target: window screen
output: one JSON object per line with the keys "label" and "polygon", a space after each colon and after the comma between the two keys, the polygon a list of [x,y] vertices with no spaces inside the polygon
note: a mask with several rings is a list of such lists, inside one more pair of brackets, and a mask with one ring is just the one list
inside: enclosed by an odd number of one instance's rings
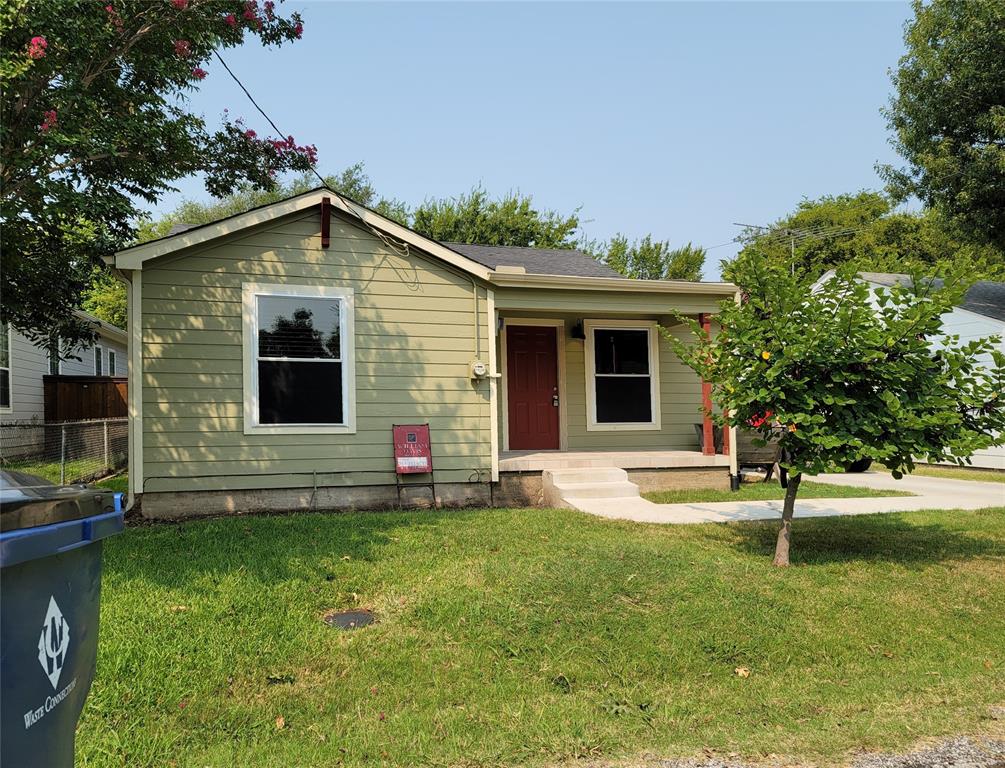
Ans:
{"label": "window screen", "polygon": [[653,422],[649,346],[649,331],[645,329],[593,329],[593,338],[595,377],[595,411],[597,423],[649,423]]}
{"label": "window screen", "polygon": [[101,347],[95,346],[93,351],[94,353],[94,372],[95,376],[103,376],[102,356]]}
{"label": "window screen", "polygon": [[116,372],[116,355],[114,350],[108,350],[108,375],[115,376]]}
{"label": "window screen", "polygon": [[342,346],[343,313],[341,299],[327,298],[259,295],[257,299],[257,359],[259,424],[345,424]]}
{"label": "window screen", "polygon": [[10,333],[9,326],[5,326],[0,329],[0,408],[11,408],[10,376]]}

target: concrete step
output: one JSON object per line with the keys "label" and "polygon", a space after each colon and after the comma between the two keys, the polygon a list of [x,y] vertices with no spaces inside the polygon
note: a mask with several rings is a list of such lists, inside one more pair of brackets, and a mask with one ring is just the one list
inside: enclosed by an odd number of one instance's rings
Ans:
{"label": "concrete step", "polygon": [[615,467],[585,467],[583,468],[544,469],[544,477],[550,477],[550,481],[554,484],[605,482],[628,482],[628,473],[623,469]]}
{"label": "concrete step", "polygon": [[608,498],[640,496],[638,486],[628,481],[620,482],[567,483],[553,486],[561,493],[563,498]]}
{"label": "concrete step", "polygon": [[630,482],[626,470],[614,467],[597,467],[556,470],[545,470],[542,475],[545,503],[550,506],[579,508],[572,500],[639,498],[639,487]]}

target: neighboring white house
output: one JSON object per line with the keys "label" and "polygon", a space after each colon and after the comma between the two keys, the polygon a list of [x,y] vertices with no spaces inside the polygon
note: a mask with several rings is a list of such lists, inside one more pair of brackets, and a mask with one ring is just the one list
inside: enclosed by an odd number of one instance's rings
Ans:
{"label": "neighboring white house", "polygon": [[[970,287],[960,304],[943,317],[943,332],[948,335],[958,335],[961,343],[993,336],[999,337],[997,349],[1005,354],[1005,282],[979,281]],[[972,456],[973,466],[1005,470],[1005,443],[976,452]],[[909,285],[911,280],[909,275],[890,273],[860,272],[859,277],[872,286],[886,288],[898,285]],[[829,279],[834,273],[830,271],[822,275],[818,283]],[[991,365],[991,354],[987,354],[985,358],[986,364]]]}
{"label": "neighboring white house", "polygon": [[127,336],[125,331],[78,310],[77,317],[92,324],[98,334],[97,342],[91,347],[77,347],[62,360],[55,359],[47,350],[32,343],[25,337],[8,326],[0,329],[0,423],[31,421],[42,421],[44,417],[43,375],[51,374],[82,376],[127,376]]}

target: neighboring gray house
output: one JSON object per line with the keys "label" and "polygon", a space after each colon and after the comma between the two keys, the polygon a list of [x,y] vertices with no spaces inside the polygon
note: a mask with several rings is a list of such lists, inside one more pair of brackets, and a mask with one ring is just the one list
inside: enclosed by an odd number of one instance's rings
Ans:
{"label": "neighboring gray house", "polygon": [[[958,305],[950,312],[943,315],[943,332],[948,335],[958,335],[961,343],[997,336],[997,349],[1005,354],[1005,282],[979,281],[970,287]],[[973,466],[978,467],[1005,470],[1005,438],[998,445],[975,452],[971,457]],[[890,288],[897,285],[911,285],[911,277],[905,274],[870,272],[860,272],[859,277],[871,286],[877,288]],[[834,273],[832,269],[821,277],[818,284],[830,278]],[[988,353],[982,361],[988,365],[993,361]]]}
{"label": "neighboring gray house", "polygon": [[47,350],[34,344],[9,326],[0,330],[0,423],[39,421],[44,420],[44,401],[43,376],[56,374],[78,376],[127,376],[127,336],[125,331],[82,311],[76,311],[78,317],[92,324],[98,334],[98,339],[93,346],[76,348],[61,360],[53,358]]}

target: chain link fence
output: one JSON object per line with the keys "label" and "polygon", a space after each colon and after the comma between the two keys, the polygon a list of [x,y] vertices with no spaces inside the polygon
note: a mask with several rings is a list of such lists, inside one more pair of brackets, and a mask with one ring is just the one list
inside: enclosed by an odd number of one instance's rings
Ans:
{"label": "chain link fence", "polygon": [[5,470],[25,472],[59,484],[88,482],[127,467],[128,427],[126,418],[53,423],[29,422],[16,422],[0,425],[0,467]]}

